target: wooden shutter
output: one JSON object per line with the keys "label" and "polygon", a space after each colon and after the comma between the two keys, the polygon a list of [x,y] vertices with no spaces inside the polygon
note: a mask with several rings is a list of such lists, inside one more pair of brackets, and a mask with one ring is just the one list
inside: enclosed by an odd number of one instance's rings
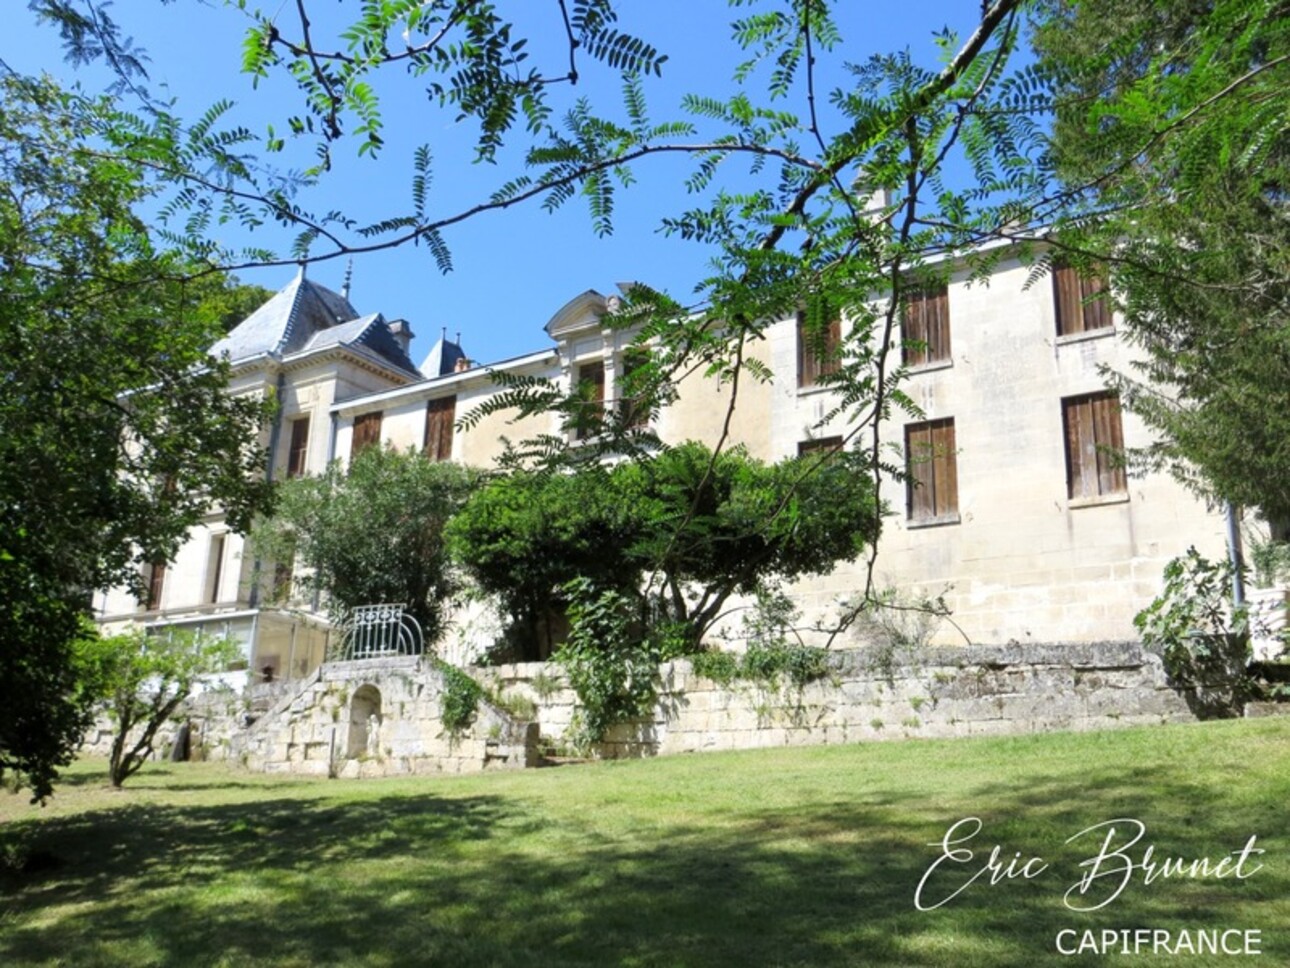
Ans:
{"label": "wooden shutter", "polygon": [[221,584],[226,543],[226,535],[222,534],[211,535],[208,557],[207,602],[212,604],[220,601]]}
{"label": "wooden shutter", "polygon": [[603,360],[580,365],[578,372],[578,391],[586,407],[576,433],[577,439],[584,439],[598,433],[603,416],[605,393],[605,370]]}
{"label": "wooden shutter", "polygon": [[1080,302],[1080,292],[1078,276],[1073,267],[1057,265],[1052,270],[1054,302],[1057,324],[1057,335],[1062,336],[1083,332],[1083,320]]}
{"label": "wooden shutter", "polygon": [[353,435],[351,447],[351,458],[356,456],[366,448],[375,444],[379,445],[381,435],[382,411],[356,416],[353,426]]}
{"label": "wooden shutter", "polygon": [[432,400],[427,404],[424,450],[425,455],[432,460],[439,461],[449,460],[452,455],[452,446],[455,418],[455,396]]}
{"label": "wooden shutter", "polygon": [[954,422],[952,418],[932,423],[933,445],[934,514],[938,517],[955,514],[958,509],[957,486],[957,451]]}
{"label": "wooden shutter", "polygon": [[912,521],[927,520],[933,516],[933,500],[934,488],[932,479],[931,448],[931,430],[928,424],[910,426],[906,428],[907,482],[907,514]]}
{"label": "wooden shutter", "polygon": [[903,316],[904,361],[907,366],[917,366],[949,359],[951,354],[948,294],[946,286],[935,290],[912,293],[905,305]]}
{"label": "wooden shutter", "polygon": [[820,332],[811,332],[806,311],[798,311],[797,318],[798,385],[803,388],[816,385],[821,377],[838,371],[840,367],[839,353],[841,342],[841,317],[831,317]]}
{"label": "wooden shutter", "polygon": [[[644,426],[648,423],[650,415],[645,399],[641,394],[629,394],[624,390],[619,393],[620,401],[620,415],[624,428],[632,429]],[[646,353],[641,350],[632,350],[625,353],[622,358],[622,370],[624,383],[629,380],[634,373],[648,362]]]}
{"label": "wooden shutter", "polygon": [[823,451],[833,451],[841,448],[843,440],[841,436],[831,436],[831,437],[812,439],[798,442],[798,455],[802,456]]}
{"label": "wooden shutter", "polygon": [[1118,398],[1108,392],[1063,400],[1063,414],[1069,498],[1079,498],[1122,493],[1127,490],[1127,478],[1122,464],[1123,438]]}
{"label": "wooden shutter", "polygon": [[144,606],[147,611],[158,610],[161,606],[166,570],[166,565],[164,561],[150,564],[148,568],[146,597]]}
{"label": "wooden shutter", "polygon": [[1118,398],[1109,394],[1093,397],[1090,402],[1093,413],[1093,423],[1097,448],[1098,494],[1121,493],[1127,491],[1127,481],[1123,464],[1123,437]]}
{"label": "wooden shutter", "polygon": [[1105,293],[1105,283],[1102,274],[1081,278],[1080,283],[1082,318],[1085,332],[1110,327],[1112,323],[1110,303]]}
{"label": "wooden shutter", "polygon": [[1054,297],[1058,336],[1065,336],[1110,327],[1112,323],[1110,306],[1105,296],[1105,281],[1102,273],[1082,277],[1073,266],[1055,265],[1052,272]]}
{"label": "wooden shutter", "polygon": [[298,477],[305,473],[307,459],[310,424],[310,418],[306,416],[292,421],[290,448],[288,457],[287,478]]}
{"label": "wooden shutter", "polygon": [[955,515],[958,509],[955,429],[953,419],[949,418],[906,427],[907,483],[907,512],[910,519],[916,521],[926,521]]}

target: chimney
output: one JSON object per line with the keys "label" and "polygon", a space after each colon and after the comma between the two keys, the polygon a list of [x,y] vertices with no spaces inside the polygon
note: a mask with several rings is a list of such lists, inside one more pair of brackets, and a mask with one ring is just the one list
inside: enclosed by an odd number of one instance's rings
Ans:
{"label": "chimney", "polygon": [[409,323],[405,320],[401,319],[397,319],[388,323],[388,327],[391,334],[399,345],[405,355],[409,354],[413,335]]}

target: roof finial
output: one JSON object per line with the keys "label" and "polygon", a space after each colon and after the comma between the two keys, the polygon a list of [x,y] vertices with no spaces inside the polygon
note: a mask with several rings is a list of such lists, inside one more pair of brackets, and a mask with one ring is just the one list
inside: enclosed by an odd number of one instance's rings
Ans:
{"label": "roof finial", "polygon": [[460,348],[461,340],[461,331],[457,331],[456,336],[456,343]]}
{"label": "roof finial", "polygon": [[306,276],[307,261],[302,259],[298,261],[298,280],[303,281],[305,280]]}
{"label": "roof finial", "polygon": [[353,259],[351,256],[348,261],[341,291],[341,295],[344,299],[348,300],[350,296],[353,270]]}

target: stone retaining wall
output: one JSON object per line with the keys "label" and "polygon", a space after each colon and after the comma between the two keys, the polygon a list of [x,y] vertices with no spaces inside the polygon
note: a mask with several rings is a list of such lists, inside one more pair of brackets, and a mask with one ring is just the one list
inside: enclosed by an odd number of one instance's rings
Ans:
{"label": "stone retaining wall", "polygon": [[[830,658],[830,676],[802,687],[739,681],[724,686],[697,675],[687,660],[664,663],[659,701],[651,719],[618,727],[594,753],[610,758],[794,745],[848,743],[908,738],[1016,734],[1062,730],[1076,731],[1193,720],[1185,698],[1168,685],[1160,658],[1134,643],[934,647],[903,655],[875,649],[836,652]],[[474,724],[460,735],[449,734],[442,724],[443,673],[432,663],[413,656],[324,665],[306,680],[274,684],[274,693],[239,698],[226,693],[201,696],[188,711],[194,725],[193,747],[199,755],[230,759],[256,771],[362,776],[471,771],[538,765],[542,753],[566,753],[577,700],[556,663],[533,663],[468,669],[502,704],[481,700]],[[106,753],[111,734],[103,726],[87,739],[92,751]],[[508,710],[531,706],[534,722],[523,722]],[[158,738],[157,756],[166,755],[173,731]]]}
{"label": "stone retaining wall", "polygon": [[537,728],[531,723],[522,723],[482,699],[471,727],[458,734],[447,731],[442,720],[445,674],[434,665],[414,656],[325,664],[304,686],[286,697],[233,739],[230,755],[254,771],[339,775],[343,777],[443,772],[473,772],[488,768],[536,766]]}
{"label": "stone retaining wall", "polygon": [[[856,742],[906,738],[1014,734],[1063,730],[1077,731],[1195,719],[1183,697],[1169,686],[1160,658],[1134,643],[932,647],[904,657],[877,650],[840,651],[831,657],[831,676],[800,688],[743,682],[722,686],[695,674],[688,660],[663,665],[661,697],[652,719],[619,728],[597,752],[606,757],[657,755],[714,750]],[[555,664],[531,663],[470,670],[504,697],[524,697],[536,703],[543,742],[560,741],[572,721],[575,697]]]}

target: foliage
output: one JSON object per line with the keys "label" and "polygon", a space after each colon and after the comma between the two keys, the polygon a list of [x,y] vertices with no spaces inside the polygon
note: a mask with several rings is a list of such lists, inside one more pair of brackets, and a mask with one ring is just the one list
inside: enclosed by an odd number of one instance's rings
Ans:
{"label": "foliage", "polygon": [[[663,231],[701,246],[711,273],[695,289],[696,309],[646,285],[634,286],[609,324],[634,326],[641,365],[628,379],[630,395],[650,410],[669,399],[679,378],[699,372],[727,387],[730,409],[746,396],[740,389],[770,376],[751,349],[766,337],[767,327],[805,307],[806,326],[817,338],[838,314],[847,317],[843,345],[825,384],[838,391],[822,421],[844,426],[848,445],[863,445],[875,494],[883,480],[877,426],[896,409],[918,410],[898,389],[900,366],[891,356],[903,291],[944,270],[927,268],[928,256],[966,247],[1016,224],[1042,205],[1047,178],[1027,156],[1039,148],[1026,84],[1008,76],[1008,59],[1017,47],[1022,0],[983,3],[977,27],[963,42],[946,31],[935,34],[936,68],[921,67],[908,51],[851,64],[829,1],[785,0],[734,15],[731,33],[743,56],[730,97],[686,96],[679,114],[658,121],[651,113],[647,80],[666,59],[652,45],[617,26],[619,4],[606,0],[561,4],[570,69],[533,72],[526,37],[505,18],[502,5],[468,6],[448,2],[367,4],[352,18],[326,16],[306,0],[283,19],[257,13],[244,50],[243,68],[257,80],[285,74],[302,95],[284,127],[319,150],[305,179],[324,180],[336,140],[352,136],[360,153],[376,154],[384,124],[380,91],[402,79],[429,85],[430,101],[479,123],[478,155],[500,167],[496,192],[476,201],[432,192],[432,146],[414,150],[408,205],[370,225],[343,211],[311,213],[246,159],[255,136],[226,124],[223,102],[192,126],[197,138],[143,90],[143,65],[95,0],[32,0],[36,9],[58,24],[74,60],[101,55],[148,108],[133,140],[150,146],[176,189],[166,217],[202,228],[220,217],[252,226],[273,222],[296,230],[295,258],[324,257],[424,241],[440,268],[451,267],[443,232],[469,216],[534,201],[551,210],[578,198],[587,203],[595,232],[612,231],[617,191],[636,180],[635,167],[655,157],[688,157],[693,172],[684,185],[694,205],[664,217]],[[640,456],[643,434],[628,432],[626,407],[575,454],[556,435],[529,442],[520,449],[540,461],[579,460],[608,449]],[[567,426],[588,412],[579,387],[523,379],[494,400],[497,406],[558,412]],[[560,117],[549,84],[577,80],[579,59],[589,56],[621,74],[621,106],[569,98]],[[965,154],[980,186],[955,192],[941,176],[945,160]],[[288,139],[271,131],[262,146],[276,153]],[[501,170],[509,157],[523,157],[523,170]],[[749,170],[726,175],[731,163],[743,160]]]}
{"label": "foliage", "polygon": [[518,720],[529,722],[534,721],[537,717],[538,709],[535,701],[524,695],[512,693],[506,694],[497,689],[487,694],[489,702]]}
{"label": "foliage", "polygon": [[445,525],[464,503],[478,474],[451,462],[433,462],[412,451],[401,452],[389,447],[369,447],[356,456],[347,468],[336,461],[320,477],[298,477],[282,483],[276,514],[256,525],[251,541],[259,556],[279,562],[295,561],[299,584],[327,594],[330,607],[340,612],[365,604],[400,603],[420,623],[427,643],[435,642],[443,632],[444,604],[457,588],[445,546]]}
{"label": "foliage", "polygon": [[879,515],[863,457],[841,451],[824,461],[808,457],[790,458],[768,466],[738,448],[715,453],[704,445],[690,442],[665,451],[652,460],[621,465],[613,474],[624,501],[639,509],[646,523],[628,551],[640,570],[653,569],[652,588],[664,616],[688,626],[691,645],[696,645],[719,618],[731,595],[755,594],[773,582],[826,573],[838,562],[854,559],[878,537]]}
{"label": "foliage", "polygon": [[98,636],[79,603],[69,597],[52,598],[38,592],[40,578],[11,559],[0,563],[0,610],[7,635],[0,651],[0,681],[5,683],[6,698],[0,713],[0,772],[8,781],[30,787],[34,799],[44,800],[52,791],[58,767],[70,763],[94,718],[93,703],[98,694],[86,656],[86,646]]}
{"label": "foliage", "polygon": [[1290,481],[1284,471],[1290,440],[1290,409],[1283,405],[1290,378],[1290,222],[1285,196],[1290,185],[1290,108],[1283,94],[1290,84],[1290,18],[1282,0],[1132,2],[1047,0],[1035,43],[1059,98],[1052,159],[1073,193],[1098,217],[1074,222],[1061,239],[1080,259],[1106,258],[1131,341],[1143,350],[1131,373],[1107,374],[1123,400],[1155,434],[1155,442],[1132,455],[1142,466],[1167,470],[1202,496],[1260,509],[1275,519],[1290,516]]}
{"label": "foliage", "polygon": [[926,595],[906,594],[891,587],[880,591],[863,605],[863,609],[855,622],[856,631],[861,636],[880,646],[888,646],[896,650],[911,651],[925,649],[950,613],[945,600],[945,592],[934,598]]}
{"label": "foliage", "polygon": [[184,280],[197,268],[157,249],[136,209],[153,194],[145,166],[102,153],[98,139],[111,105],[60,91],[49,82],[0,77],[0,353],[5,373],[0,385],[0,634],[4,680],[14,699],[0,705],[0,767],[26,773],[38,795],[47,796],[56,766],[67,761],[83,730],[86,693],[78,684],[77,647],[91,590],[121,583],[141,592],[140,568],[171,558],[191,528],[218,503],[234,528],[244,527],[269,496],[255,433],[264,414],[262,402],[226,393],[227,367],[208,358],[205,350],[221,335],[220,314],[238,289],[224,279]]}
{"label": "foliage", "polygon": [[610,727],[648,714],[657,696],[658,654],[640,620],[639,600],[618,590],[597,588],[588,578],[577,578],[564,587],[569,600],[570,634],[555,654],[555,660],[562,665],[579,701],[573,731],[575,746],[601,741]]}
{"label": "foliage", "polygon": [[740,657],[733,653],[713,647],[708,647],[687,657],[695,674],[722,686],[728,686],[741,676],[741,668]]}
{"label": "foliage", "polygon": [[1250,535],[1246,543],[1246,558],[1250,566],[1255,586],[1263,588],[1272,588],[1290,579],[1290,542]]}
{"label": "foliage", "polygon": [[775,582],[828,571],[839,561],[854,559],[876,537],[879,525],[876,505],[861,458],[840,452],[826,462],[798,457],[767,466],[736,448],[716,454],[702,444],[690,442],[643,459],[609,468],[587,463],[564,473],[520,470],[494,479],[478,491],[449,527],[455,558],[484,591],[499,595],[519,622],[532,622],[544,609],[563,604],[561,587],[576,578],[638,600],[637,611],[647,619],[658,647],[667,656],[693,651],[734,594],[753,594]]}
{"label": "foliage", "polygon": [[102,639],[89,647],[99,684],[115,729],[109,761],[109,780],[118,788],[143,765],[152,754],[157,731],[170,720],[203,675],[224,670],[242,655],[239,646],[231,640],[173,630],[156,636],[138,628]]}
{"label": "foliage", "polygon": [[451,553],[468,577],[484,592],[497,596],[504,611],[510,615],[523,658],[546,658],[554,646],[549,620],[551,609],[562,607],[561,586],[576,576],[588,577],[603,586],[628,590],[636,584],[639,572],[625,553],[639,526],[636,510],[617,498],[609,471],[593,463],[570,475],[523,471],[493,477],[473,492],[465,506],[447,527]]}
{"label": "foliage", "polygon": [[740,655],[709,648],[688,656],[696,673],[719,684],[727,686],[740,679],[778,687],[784,679],[799,690],[811,682],[826,678],[830,671],[828,649],[789,640],[800,614],[790,598],[779,590],[760,589],[753,606],[743,619],[743,634],[746,650]]}
{"label": "foliage", "polygon": [[1193,547],[1184,555],[1169,562],[1164,573],[1165,585],[1160,595],[1133,619],[1146,647],[1160,652],[1167,672],[1176,683],[1193,691],[1198,713],[1213,715],[1240,715],[1244,702],[1252,696],[1254,686],[1246,670],[1250,655],[1250,632],[1248,607],[1231,605],[1229,599],[1234,569],[1230,561],[1212,562],[1200,555]]}
{"label": "foliage", "polygon": [[468,729],[475,719],[480,699],[484,696],[484,690],[476,680],[464,671],[441,660],[437,666],[443,677],[444,691],[441,697],[442,709],[441,716],[446,731],[452,735],[458,735]]}
{"label": "foliage", "polygon": [[[358,154],[375,160],[384,145],[383,95],[389,74],[418,86],[422,101],[446,113],[447,121],[473,121],[477,161],[495,163],[509,135],[533,136],[548,127],[554,110],[549,97],[553,86],[576,83],[589,66],[605,66],[612,76],[659,74],[667,58],[649,43],[620,27],[614,0],[574,0],[544,10],[565,39],[551,55],[540,57],[503,5],[439,0],[364,4],[351,22],[316,2],[301,0],[285,16],[276,7],[264,12],[246,0],[229,1],[234,13],[252,19],[242,45],[241,67],[257,86],[280,74],[299,91],[299,107],[270,123],[262,135],[229,119],[235,105],[221,98],[194,119],[180,117],[173,102],[150,93],[146,56],[112,15],[110,0],[27,0],[38,19],[58,29],[68,62],[78,66],[101,60],[114,77],[109,92],[129,106],[114,118],[105,148],[120,157],[145,161],[170,188],[160,214],[167,233],[189,252],[246,265],[294,261],[403,244],[425,245],[438,268],[449,272],[453,261],[441,230],[465,217],[452,193],[434,193],[435,153],[427,143],[414,150],[407,210],[363,221],[329,203],[314,211],[300,199],[332,169],[333,147],[352,138]],[[278,225],[293,233],[288,258],[262,247],[229,249],[211,237],[210,228],[226,223],[252,231]],[[508,207],[518,189],[473,206],[475,210]],[[523,194],[536,197],[562,188],[545,184]]]}

